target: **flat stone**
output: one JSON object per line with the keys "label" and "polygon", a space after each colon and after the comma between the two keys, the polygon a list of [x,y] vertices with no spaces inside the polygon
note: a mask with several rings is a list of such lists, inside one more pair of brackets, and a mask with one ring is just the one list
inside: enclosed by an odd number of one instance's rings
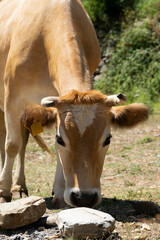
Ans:
{"label": "flat stone", "polygon": [[13,229],[17,228],[30,224],[34,223],[36,221],[45,213],[46,209],[46,204],[44,199],[40,197],[36,196],[31,196],[26,198],[25,198],[8,203],[4,203],[0,204],[0,229]]}
{"label": "flat stone", "polygon": [[65,210],[62,211],[57,214],[57,224],[59,228],[60,231],[64,237],[69,237],[81,239],[85,239],[88,237],[92,238],[96,238],[105,236],[107,237],[111,234],[115,227],[115,219],[110,215],[106,213],[97,210],[81,207],[83,208],[77,208]]}

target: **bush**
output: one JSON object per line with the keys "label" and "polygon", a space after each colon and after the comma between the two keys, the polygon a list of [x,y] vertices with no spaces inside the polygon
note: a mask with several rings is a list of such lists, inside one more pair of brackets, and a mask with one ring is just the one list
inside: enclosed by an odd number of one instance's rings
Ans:
{"label": "bush", "polygon": [[155,17],[157,14],[159,10],[160,12],[160,1],[158,0],[138,0],[138,1],[136,0],[136,4],[135,6],[136,12],[138,17],[147,17],[145,16]]}
{"label": "bush", "polygon": [[105,12],[105,0],[83,0],[84,7],[85,7],[90,17],[94,24],[95,24],[100,21],[105,21],[103,22],[107,21],[107,16]]}
{"label": "bush", "polygon": [[83,3],[94,24],[96,25],[100,22],[109,22],[114,18],[118,18],[123,15],[125,9],[133,7],[135,0],[83,0]]}
{"label": "bush", "polygon": [[146,103],[151,106],[154,101],[157,102],[160,95],[160,0],[83,0],[84,5],[97,29],[101,28],[103,21],[107,26],[106,35],[101,42],[102,48],[107,46],[107,55],[106,66],[107,68],[100,81],[95,82],[95,87],[105,93],[114,94],[112,93],[122,92],[129,96],[129,101],[141,101]]}
{"label": "bush", "polygon": [[107,69],[105,72],[101,81],[95,83],[95,87],[99,89],[105,93],[113,93],[122,92],[127,94],[131,102],[136,100],[144,102],[151,106],[153,101],[157,100],[159,96],[160,90],[160,46],[158,37],[152,29],[151,24],[150,25],[147,20],[143,22],[137,22],[134,26],[129,28],[122,34],[121,38],[116,47],[112,52],[111,57],[106,61]]}

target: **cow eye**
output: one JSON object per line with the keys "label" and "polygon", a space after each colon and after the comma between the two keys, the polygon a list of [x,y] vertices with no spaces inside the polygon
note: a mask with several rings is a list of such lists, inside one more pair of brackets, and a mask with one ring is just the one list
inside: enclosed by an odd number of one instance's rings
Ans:
{"label": "cow eye", "polygon": [[56,139],[57,143],[65,147],[66,146],[64,141],[63,140],[61,136],[56,135]]}
{"label": "cow eye", "polygon": [[104,147],[110,144],[110,141],[112,136],[110,134],[105,140],[103,144],[103,148]]}

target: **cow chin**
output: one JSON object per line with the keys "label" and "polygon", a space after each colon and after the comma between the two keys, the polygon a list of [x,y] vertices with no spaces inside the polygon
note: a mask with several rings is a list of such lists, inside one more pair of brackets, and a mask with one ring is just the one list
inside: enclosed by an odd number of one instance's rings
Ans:
{"label": "cow chin", "polygon": [[83,190],[83,191],[77,188],[69,188],[67,189],[66,189],[64,194],[64,198],[67,204],[68,204],[74,207],[94,207],[100,203],[101,201],[101,193],[100,189],[95,188],[86,190]]}

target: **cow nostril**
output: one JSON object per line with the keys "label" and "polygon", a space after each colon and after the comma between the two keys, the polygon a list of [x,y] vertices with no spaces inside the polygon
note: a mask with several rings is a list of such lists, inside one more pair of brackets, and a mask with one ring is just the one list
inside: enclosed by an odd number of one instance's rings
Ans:
{"label": "cow nostril", "polygon": [[72,201],[74,205],[79,206],[79,202],[81,201],[81,197],[79,193],[77,192],[72,192],[71,197],[71,201]]}
{"label": "cow nostril", "polygon": [[96,193],[85,192],[75,191],[74,193],[74,190],[71,194],[71,201],[74,206],[79,207],[93,207],[98,201],[98,194]]}

